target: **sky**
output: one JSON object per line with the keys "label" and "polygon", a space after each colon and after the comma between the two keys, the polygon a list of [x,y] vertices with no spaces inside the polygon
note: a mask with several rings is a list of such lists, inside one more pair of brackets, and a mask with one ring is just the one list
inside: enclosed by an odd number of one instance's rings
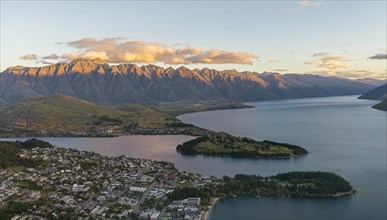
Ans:
{"label": "sky", "polygon": [[40,66],[60,62],[67,62],[75,58],[101,59],[111,64],[126,63],[135,63],[139,65],[155,64],[160,66],[177,68],[183,65],[191,69],[207,67],[220,70],[231,69],[242,71],[293,73],[308,73],[326,76],[336,76],[354,79],[361,78],[370,78],[385,79],[387,71],[387,58],[386,1],[232,1],[71,1],[1,1],[1,71],[11,66]]}

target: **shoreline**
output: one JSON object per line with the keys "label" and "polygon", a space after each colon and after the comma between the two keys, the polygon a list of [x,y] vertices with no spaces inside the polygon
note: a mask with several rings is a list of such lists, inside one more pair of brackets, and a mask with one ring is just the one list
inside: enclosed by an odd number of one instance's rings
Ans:
{"label": "shoreline", "polygon": [[[125,131],[121,130],[116,132],[108,133],[104,132],[78,131],[67,131],[59,133],[44,133],[36,131],[26,131],[24,132],[8,130],[4,130],[0,129],[0,138],[9,138],[50,137],[67,137],[76,138],[80,137],[93,138],[104,138],[108,137],[111,138],[124,136],[131,135],[151,135],[149,136],[158,135],[186,135],[196,137],[200,136],[205,135],[214,131],[203,128],[193,125],[182,122],[182,126],[178,127],[171,126],[157,127],[148,128],[144,127],[137,127],[130,130]],[[168,113],[175,119],[180,120],[178,117],[186,114],[204,112],[208,111],[231,110],[246,109],[251,108],[255,108],[255,106],[245,104],[241,102],[234,102],[238,104],[237,106],[222,106],[204,109],[195,110],[191,111],[186,111],[180,112],[176,114],[172,113]]]}
{"label": "shoreline", "polygon": [[27,138],[50,137],[59,137],[80,138],[112,138],[125,136],[136,135],[150,136],[159,135],[186,135],[195,137],[205,135],[214,132],[209,130],[202,128],[194,126],[188,126],[186,127],[173,127],[151,128],[138,128],[138,130],[134,130],[125,132],[107,133],[80,132],[53,133],[0,133],[0,138]]}
{"label": "shoreline", "polygon": [[332,195],[332,197],[339,197],[343,196],[352,195],[358,192],[353,188],[351,191],[338,193]]}
{"label": "shoreline", "polygon": [[206,206],[207,209],[208,207],[208,211],[205,211],[204,216],[202,216],[201,220],[209,220],[209,217],[211,213],[214,206],[220,198],[216,197],[212,198],[212,200],[209,206]]}

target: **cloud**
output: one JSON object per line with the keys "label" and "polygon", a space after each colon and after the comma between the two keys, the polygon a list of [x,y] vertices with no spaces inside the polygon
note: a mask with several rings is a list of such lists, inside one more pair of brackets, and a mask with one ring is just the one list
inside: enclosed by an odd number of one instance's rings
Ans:
{"label": "cloud", "polygon": [[45,56],[41,58],[45,60],[51,60],[49,59],[54,60],[61,58],[59,56],[55,54],[50,54],[52,55]]}
{"label": "cloud", "polygon": [[197,55],[201,54],[203,50],[199,48],[179,48],[181,49],[177,49],[176,52],[177,55]]}
{"label": "cloud", "polygon": [[319,1],[304,0],[300,0],[299,3],[300,6],[303,7],[319,7],[321,6],[321,2]]}
{"label": "cloud", "polygon": [[347,70],[343,70],[337,71],[333,74],[331,72],[327,71],[315,71],[309,72],[307,73],[311,73],[324,76],[331,76],[342,77],[352,79],[370,78],[384,80],[387,78],[386,77],[385,73],[379,73],[373,72],[369,70],[363,69],[360,70],[356,69],[351,69]]}
{"label": "cloud", "polygon": [[370,71],[371,70],[346,70],[344,71],[338,71],[337,70],[336,75],[343,77],[350,78],[376,78],[380,75],[375,73]]}
{"label": "cloud", "polygon": [[40,63],[46,65],[50,65],[55,63],[53,62],[52,62],[45,60],[42,59],[42,60],[37,61],[37,63]]}
{"label": "cloud", "polygon": [[387,59],[387,53],[385,54],[377,54],[373,56],[367,58],[377,60]]}
{"label": "cloud", "polygon": [[351,59],[349,57],[343,56],[333,56],[328,53],[316,53],[312,56],[314,57],[318,57],[320,58],[316,59],[305,62],[305,64],[310,65],[314,65],[321,68],[327,69],[327,73],[329,73],[329,75],[335,75],[337,71],[345,69],[347,69],[351,66],[349,64],[345,63],[345,61],[349,61]]}
{"label": "cloud", "polygon": [[106,52],[102,51],[98,52],[99,51],[88,51],[86,52],[81,55],[83,57],[81,58],[92,59],[96,59],[109,60],[109,57],[108,57]]}
{"label": "cloud", "polygon": [[239,64],[252,64],[252,59],[256,59],[259,57],[257,56],[252,54],[239,52],[231,52],[220,50],[210,50],[206,51],[203,51],[202,53],[192,56],[186,57],[186,60],[190,63],[201,63],[210,64],[214,63],[219,64],[236,63]]}
{"label": "cloud", "polygon": [[70,53],[61,55],[61,58],[67,60],[72,60],[80,57],[81,56],[77,53],[74,52]]}
{"label": "cloud", "polygon": [[349,50],[345,49],[340,49],[341,52],[348,55],[349,54]]}
{"label": "cloud", "polygon": [[315,53],[314,52],[313,57],[319,57],[328,56],[331,54],[327,52],[317,52],[319,53]]}
{"label": "cloud", "polygon": [[77,53],[62,54],[61,58],[66,59],[84,58],[93,59],[98,58],[111,63],[135,62],[144,63],[152,63],[159,62],[167,64],[194,64],[198,63],[211,64],[225,64],[229,63],[238,64],[251,64],[259,58],[257,55],[244,52],[234,52],[215,49],[206,50],[199,48],[184,47],[180,48],[173,47],[159,42],[131,41],[125,41],[121,38],[107,38],[99,40],[92,38],[85,38],[78,40],[64,43],[81,51]]}
{"label": "cloud", "polygon": [[278,60],[274,59],[270,60],[267,61],[271,63],[275,63],[280,62]]}
{"label": "cloud", "polygon": [[276,69],[272,71],[276,72],[286,72],[290,70],[288,69]]}
{"label": "cloud", "polygon": [[[341,56],[333,55],[327,52],[319,52],[313,54],[310,61],[304,63],[308,65],[313,65],[317,67],[324,69],[322,70],[310,71],[307,73],[311,73],[324,76],[334,76],[347,78],[354,79],[364,78],[385,79],[386,77],[385,73],[377,72],[373,72],[367,69],[361,69],[356,65],[350,65],[346,62],[355,60],[348,56]],[[342,48],[341,52],[349,52]]]}
{"label": "cloud", "polygon": [[28,54],[30,55],[25,55],[20,57],[20,59],[25,60],[36,60],[37,59],[37,55],[35,54]]}

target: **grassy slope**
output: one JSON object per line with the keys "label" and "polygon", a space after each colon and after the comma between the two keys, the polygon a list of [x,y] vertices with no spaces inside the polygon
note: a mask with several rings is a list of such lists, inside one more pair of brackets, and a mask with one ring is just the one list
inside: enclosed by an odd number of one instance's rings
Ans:
{"label": "grassy slope", "polygon": [[168,113],[153,108],[138,104],[129,104],[127,105],[121,106],[115,109],[117,110],[127,112],[134,115],[135,118],[140,126],[141,127],[164,127],[172,125],[180,125],[183,123]]}
{"label": "grassy slope", "polygon": [[65,133],[69,131],[90,131],[99,127],[113,126],[117,126],[121,128],[138,126],[147,128],[162,127],[177,121],[168,115],[149,108],[135,105],[131,108],[127,105],[127,111],[118,110],[96,105],[88,102],[71,97],[62,95],[54,95],[46,97],[32,98],[5,109],[0,112],[0,123],[3,135],[8,131],[18,134],[25,133],[48,134],[53,132],[57,133]]}
{"label": "grassy slope", "polygon": [[215,101],[190,101],[168,102],[146,103],[145,104],[145,105],[150,107],[170,114],[174,116],[180,115],[182,114],[196,112],[214,110],[229,109],[233,109],[248,108],[253,107],[238,102],[222,101],[217,101],[213,100]]}
{"label": "grassy slope", "polygon": [[258,157],[288,157],[299,156],[307,153],[306,149],[293,145],[285,144],[267,141],[257,141],[247,138],[237,137],[224,133],[213,133],[213,134],[195,139],[184,143],[183,145],[179,145],[177,148],[178,151],[184,154],[193,154],[216,155],[221,156],[226,155],[235,156]]}

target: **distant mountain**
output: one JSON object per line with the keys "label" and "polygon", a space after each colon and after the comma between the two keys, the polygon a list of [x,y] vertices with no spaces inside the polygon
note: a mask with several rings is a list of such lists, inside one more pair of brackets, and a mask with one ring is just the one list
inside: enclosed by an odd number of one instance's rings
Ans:
{"label": "distant mountain", "polygon": [[161,128],[170,126],[183,125],[180,121],[172,117],[168,114],[143,106],[137,105],[132,106],[128,105],[119,110],[96,105],[86,101],[63,95],[55,95],[46,97],[33,97],[6,108],[0,111],[0,136],[43,136],[97,136],[101,135],[105,136],[113,132],[116,134],[122,132],[129,131],[134,128]]}
{"label": "distant mountain", "polygon": [[381,80],[369,78],[365,78],[361,79],[357,79],[354,81],[359,82],[375,86],[380,86],[386,83],[386,80]]}
{"label": "distant mountain", "polygon": [[372,107],[373,108],[380,110],[387,111],[387,98],[385,99],[381,102],[377,104]]}
{"label": "distant mountain", "polygon": [[387,98],[387,83],[383,85],[382,85],[367,92],[360,96],[359,99],[369,99],[378,100],[382,100],[386,98]]}
{"label": "distant mountain", "polygon": [[254,101],[263,100],[346,95],[360,94],[372,88],[371,85],[342,78],[310,75],[267,73],[258,74],[253,72],[239,72],[235,70],[219,71],[207,68],[190,70],[184,67],[176,69],[149,65],[140,67],[133,64],[110,65],[104,62],[81,59],[76,59],[69,63],[61,63],[40,67],[26,67],[18,66],[9,68],[0,74],[0,103],[2,107],[18,102],[32,96],[46,96],[60,93],[89,101],[94,103],[106,105],[120,105],[131,102],[140,103],[155,101],[208,100]]}

